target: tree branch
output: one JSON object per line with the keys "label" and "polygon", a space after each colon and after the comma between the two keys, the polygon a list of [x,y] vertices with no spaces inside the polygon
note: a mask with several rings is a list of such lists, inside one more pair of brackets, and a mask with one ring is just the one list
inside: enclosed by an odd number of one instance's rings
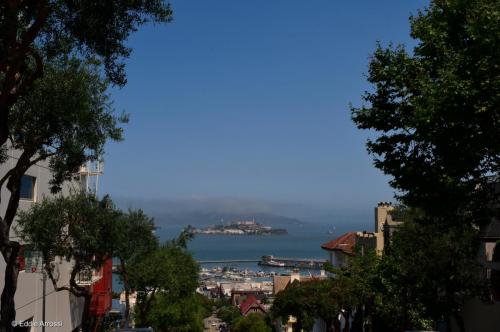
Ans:
{"label": "tree branch", "polygon": [[47,0],[38,0],[38,12],[36,17],[33,23],[22,35],[21,39],[22,43],[20,48],[20,52],[23,53],[27,52],[30,47],[44,25],[48,15]]}
{"label": "tree branch", "polygon": [[36,50],[30,47],[25,53],[32,56],[36,64],[35,71],[29,75],[23,80],[19,80],[18,86],[14,88],[16,90],[10,92],[14,94],[12,97],[14,101],[30,87],[32,86],[35,80],[43,76],[44,68],[43,60]]}
{"label": "tree branch", "polygon": [[30,160],[34,153],[27,150],[24,150],[13,169],[14,170],[13,174],[9,177],[9,181],[7,183],[7,188],[11,193],[7,207],[4,217],[4,221],[10,229],[10,227],[14,219],[19,205],[20,195],[20,185],[22,177],[30,166]]}
{"label": "tree branch", "polygon": [[53,152],[52,153],[44,154],[30,161],[30,167],[41,161],[45,160],[55,155],[57,153]]}

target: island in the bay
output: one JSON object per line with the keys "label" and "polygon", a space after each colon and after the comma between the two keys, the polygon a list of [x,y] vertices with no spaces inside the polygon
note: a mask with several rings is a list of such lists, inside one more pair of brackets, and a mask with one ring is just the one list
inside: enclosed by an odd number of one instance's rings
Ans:
{"label": "island in the bay", "polygon": [[288,234],[287,230],[283,229],[273,228],[269,226],[265,226],[253,220],[247,221],[234,221],[230,223],[226,224],[219,224],[211,226],[204,228],[196,228],[192,231],[196,234],[223,235],[284,235]]}

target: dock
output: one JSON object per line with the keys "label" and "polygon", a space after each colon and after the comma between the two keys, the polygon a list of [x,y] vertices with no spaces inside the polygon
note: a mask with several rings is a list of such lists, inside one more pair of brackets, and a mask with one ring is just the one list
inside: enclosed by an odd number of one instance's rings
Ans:
{"label": "dock", "polygon": [[244,259],[229,259],[227,260],[201,260],[197,261],[197,263],[202,264],[215,264],[234,263],[249,263],[247,262],[253,263],[260,262],[260,260]]}
{"label": "dock", "polygon": [[327,261],[326,259],[304,258],[293,258],[279,257],[275,257],[271,255],[267,255],[262,257],[262,259],[259,263],[259,265],[267,266],[280,267],[294,268],[315,269],[322,269],[324,265]]}

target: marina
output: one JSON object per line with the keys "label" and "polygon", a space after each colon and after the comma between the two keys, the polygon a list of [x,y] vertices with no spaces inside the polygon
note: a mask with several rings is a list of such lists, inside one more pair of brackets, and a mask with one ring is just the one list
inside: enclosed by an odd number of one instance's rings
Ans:
{"label": "marina", "polygon": [[284,267],[290,268],[309,269],[322,269],[327,261],[325,259],[303,258],[289,258],[275,257],[272,255],[266,255],[268,256],[263,256],[259,264],[263,266]]}

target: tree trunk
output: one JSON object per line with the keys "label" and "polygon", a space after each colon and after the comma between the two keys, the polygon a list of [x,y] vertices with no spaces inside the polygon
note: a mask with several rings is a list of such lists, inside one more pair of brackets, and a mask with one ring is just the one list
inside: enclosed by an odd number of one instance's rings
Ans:
{"label": "tree trunk", "polygon": [[17,289],[17,281],[19,272],[19,268],[17,258],[20,247],[17,242],[13,242],[10,247],[4,251],[3,256],[6,262],[5,275],[5,282],[1,297],[1,306],[0,310],[1,318],[1,328],[2,332],[8,332],[13,331],[12,323],[16,318],[16,314],[14,297]]}
{"label": "tree trunk", "polygon": [[125,328],[129,328],[130,318],[130,300],[129,302],[130,291],[128,287],[125,287],[125,311],[124,315],[125,321]]}
{"label": "tree trunk", "polygon": [[[0,312],[1,322],[0,326],[2,331],[13,331],[12,322],[15,321],[15,302],[14,298],[17,288],[18,275],[19,273],[18,256],[20,249],[20,244],[15,241],[9,241],[10,228],[16,215],[19,204],[20,196],[20,187],[22,177],[30,166],[30,158],[34,155],[34,151],[24,151],[19,158],[9,177],[2,179],[0,186],[1,191],[5,179],[7,181],[7,188],[11,194],[8,202],[4,218],[0,219],[0,241],[2,254],[6,263],[5,272],[5,282],[1,297]],[[0,133],[2,126],[0,123]],[[0,112],[2,107],[0,103]]]}
{"label": "tree trunk", "polygon": [[90,316],[90,307],[92,295],[88,290],[83,296],[84,298],[84,309],[83,309],[81,325],[82,332],[90,332],[91,330],[92,325],[90,321],[91,317]]}
{"label": "tree trunk", "polygon": [[151,293],[148,297],[147,291],[145,291],[145,297],[144,302],[140,305],[138,306],[139,310],[139,317],[141,325],[143,325],[139,327],[147,327],[149,324],[147,317],[148,316],[151,305],[154,300],[156,291],[156,288],[151,291]]}
{"label": "tree trunk", "polygon": [[129,300],[130,294],[130,288],[127,274],[124,261],[120,259],[121,270],[122,278],[125,294],[125,314],[124,312],[125,326],[123,327],[127,328],[129,327],[130,317],[130,298]]}
{"label": "tree trunk", "polygon": [[466,332],[464,321],[462,316],[458,313],[454,313],[453,316],[455,319],[457,326],[458,327],[460,332]]}
{"label": "tree trunk", "polygon": [[9,134],[8,126],[8,122],[7,115],[8,115],[7,111],[2,110],[0,105],[0,147],[3,147],[6,142],[7,142]]}

